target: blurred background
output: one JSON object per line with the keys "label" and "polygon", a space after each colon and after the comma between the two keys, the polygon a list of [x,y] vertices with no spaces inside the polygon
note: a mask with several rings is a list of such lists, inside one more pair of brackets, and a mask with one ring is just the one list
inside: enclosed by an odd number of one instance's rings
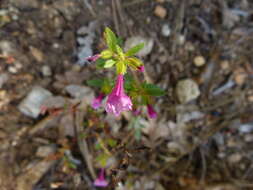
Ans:
{"label": "blurred background", "polygon": [[[74,190],[99,189],[92,184],[104,167],[109,185],[103,189],[131,190],[224,190],[253,189],[253,106],[253,37],[253,2],[249,0],[0,0],[0,190]],[[128,111],[118,118],[106,114],[103,109],[95,111],[90,108],[90,102],[99,93],[98,89],[87,85],[87,80],[106,76],[115,78],[114,71],[96,69],[96,65],[86,61],[86,57],[98,53],[105,48],[103,33],[105,27],[109,27],[122,39],[125,49],[144,41],[145,47],[138,56],[143,60],[145,67],[144,79],[161,87],[166,91],[166,95],[155,99],[153,106],[158,115],[157,119],[147,119],[145,107],[137,118]]]}

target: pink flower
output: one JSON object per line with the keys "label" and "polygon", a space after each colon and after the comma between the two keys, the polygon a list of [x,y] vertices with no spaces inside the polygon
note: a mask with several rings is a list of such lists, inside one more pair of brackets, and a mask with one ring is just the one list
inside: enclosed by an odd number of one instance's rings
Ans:
{"label": "pink flower", "polygon": [[93,98],[92,106],[91,104],[92,108],[97,109],[101,106],[103,98],[104,98],[104,94],[102,93],[100,93],[94,100]]}
{"label": "pink flower", "polygon": [[116,116],[119,116],[122,111],[125,111],[132,110],[132,103],[130,98],[125,94],[124,89],[124,82],[123,75],[119,73],[116,84],[110,95],[108,97],[106,104],[106,108],[107,113],[112,113]]}
{"label": "pink flower", "polygon": [[87,57],[86,60],[88,61],[93,62],[100,58],[100,54],[95,54],[95,55]]}
{"label": "pink flower", "polygon": [[157,117],[157,114],[153,107],[149,104],[147,106],[148,116],[153,119]]}
{"label": "pink flower", "polygon": [[106,180],[104,175],[105,171],[103,167],[100,171],[99,177],[95,180],[93,184],[98,187],[104,187],[108,186],[108,182]]}
{"label": "pink flower", "polygon": [[144,72],[144,68],[145,69],[143,65],[139,67],[138,66],[138,70],[141,72]]}

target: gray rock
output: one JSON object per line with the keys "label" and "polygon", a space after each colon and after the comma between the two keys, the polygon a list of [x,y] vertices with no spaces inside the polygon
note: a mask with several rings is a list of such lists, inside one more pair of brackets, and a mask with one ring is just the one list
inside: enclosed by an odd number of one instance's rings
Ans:
{"label": "gray rock", "polygon": [[154,45],[154,40],[150,38],[145,38],[141,36],[133,36],[135,37],[131,37],[126,40],[124,48],[125,50],[126,51],[131,48],[141,43],[144,43],[145,44],[144,48],[137,53],[138,56],[143,57],[151,53],[152,50]]}
{"label": "gray rock", "polygon": [[96,36],[95,35],[95,31],[97,23],[98,22],[92,21],[94,22],[90,22],[88,26],[84,26],[80,27],[77,31],[77,38],[76,40],[79,46],[77,51],[77,55],[78,61],[77,59],[77,64],[82,65],[84,65],[88,63],[88,61],[86,61],[86,58],[92,55],[93,55],[92,45]]}
{"label": "gray rock", "polygon": [[37,118],[39,116],[41,109],[41,107],[43,103],[45,100],[46,99],[52,96],[52,93],[45,89],[41,87],[37,86],[35,86],[30,92],[24,100],[19,104],[18,109],[24,114],[28,116],[33,118]]}
{"label": "gray rock", "polygon": [[67,99],[61,96],[51,96],[49,97],[42,102],[42,105],[49,109],[56,108],[63,108],[67,103]]}
{"label": "gray rock", "polygon": [[8,74],[4,73],[3,73],[1,74],[0,75],[0,89],[1,89],[3,85],[7,82],[9,78]]}
{"label": "gray rock", "polygon": [[41,146],[37,149],[36,156],[44,158],[47,157],[52,154],[55,153],[56,149],[57,148],[53,145],[44,145],[46,146]]}
{"label": "gray rock", "polygon": [[94,98],[94,93],[92,89],[88,87],[84,86],[76,85],[68,85],[65,89],[71,96],[71,97],[82,100],[82,99],[86,99],[87,102],[92,102],[92,101]]}
{"label": "gray rock", "polygon": [[167,37],[171,35],[171,30],[169,25],[168,24],[164,24],[162,27],[162,28],[161,32],[164,37]]}
{"label": "gray rock", "polygon": [[18,176],[16,183],[16,190],[30,190],[34,189],[34,186],[41,178],[56,162],[56,160],[43,160],[41,161],[36,163],[24,173],[22,175]]}
{"label": "gray rock", "polygon": [[181,103],[187,103],[195,99],[200,95],[200,91],[198,85],[194,80],[190,79],[185,79],[180,81],[179,81],[176,87],[176,91],[178,98]]}
{"label": "gray rock", "polygon": [[44,65],[43,67],[42,65],[41,71],[44,77],[48,77],[52,75],[52,71],[50,67],[48,65]]}

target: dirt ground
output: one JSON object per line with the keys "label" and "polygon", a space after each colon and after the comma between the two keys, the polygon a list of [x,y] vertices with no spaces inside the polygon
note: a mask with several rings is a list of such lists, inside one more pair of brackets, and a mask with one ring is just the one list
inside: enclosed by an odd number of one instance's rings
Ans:
{"label": "dirt ground", "polygon": [[[97,189],[93,184],[105,155],[109,155],[106,164],[106,176],[110,185],[104,189],[131,190],[228,190],[253,189],[253,82],[253,2],[248,0],[36,0],[1,0],[0,6],[0,190],[74,190]],[[152,41],[152,50],[141,58],[145,65],[145,79],[165,89],[166,95],[155,99],[154,105],[159,117],[154,120],[146,118],[145,112],[139,120],[135,120],[129,112],[118,118],[108,115],[103,110],[93,111],[89,105],[97,90],[87,86],[87,81],[97,77],[112,76],[112,72],[97,70],[95,65],[82,62],[91,50],[93,55],[104,49],[103,32],[107,25],[124,40],[134,36],[139,36]],[[54,110],[51,113],[32,117],[20,112],[20,106],[31,90],[38,86],[63,99],[65,103],[71,107],[71,111]],[[193,100],[183,102],[178,91],[179,82],[187,79],[193,82],[199,93]],[[72,85],[80,85],[85,92],[80,104],[78,96],[65,89]]]}

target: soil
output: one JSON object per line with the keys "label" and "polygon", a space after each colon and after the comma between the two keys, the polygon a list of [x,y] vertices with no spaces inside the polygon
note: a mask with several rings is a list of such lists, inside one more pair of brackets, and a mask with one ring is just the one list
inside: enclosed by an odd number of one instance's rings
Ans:
{"label": "soil", "polygon": [[[109,151],[112,162],[106,168],[107,180],[111,183],[106,189],[159,189],[216,190],[253,189],[253,154],[252,150],[253,144],[253,83],[253,48],[252,44],[253,4],[250,0],[229,0],[225,1],[207,0],[155,0],[151,1],[139,0],[99,0],[95,1],[81,0],[2,0],[0,4],[0,76],[4,74],[8,76],[2,86],[0,79],[0,190],[54,190],[95,189],[93,182],[101,167],[97,161],[103,151]],[[147,119],[144,113],[142,121],[143,126],[142,135],[138,141],[134,128],[128,129],[134,118],[127,113],[116,119],[108,115],[103,111],[95,112],[87,105],[88,97],[80,113],[74,111],[42,115],[36,118],[28,117],[19,111],[18,106],[34,86],[40,86],[50,91],[56,96],[62,96],[73,104],[72,100],[65,87],[72,84],[86,86],[88,80],[101,76],[112,76],[111,72],[98,71],[94,64],[77,64],[80,45],[77,40],[80,36],[77,30],[94,22],[96,26],[93,32],[95,36],[92,46],[94,54],[104,49],[103,36],[104,27],[108,26],[124,40],[132,36],[142,36],[154,40],[154,46],[150,54],[142,58],[145,65],[145,78],[164,88],[167,95],[155,99],[155,108],[159,116],[156,120]],[[200,96],[189,103],[180,103],[176,89],[178,81],[191,78],[200,89]],[[103,139],[113,139],[117,145],[99,148],[95,146]],[[172,31],[169,36],[162,35],[162,28],[167,23]],[[155,12],[156,6],[161,6],[166,12],[165,16]],[[198,55],[205,59],[201,65],[193,62]],[[40,156],[38,149],[46,146],[52,151],[49,155],[44,148]],[[43,66],[49,67],[51,74],[43,74]],[[79,128],[78,122],[86,126]],[[233,86],[225,85],[230,81]],[[93,93],[98,93],[96,89],[92,89]]]}

